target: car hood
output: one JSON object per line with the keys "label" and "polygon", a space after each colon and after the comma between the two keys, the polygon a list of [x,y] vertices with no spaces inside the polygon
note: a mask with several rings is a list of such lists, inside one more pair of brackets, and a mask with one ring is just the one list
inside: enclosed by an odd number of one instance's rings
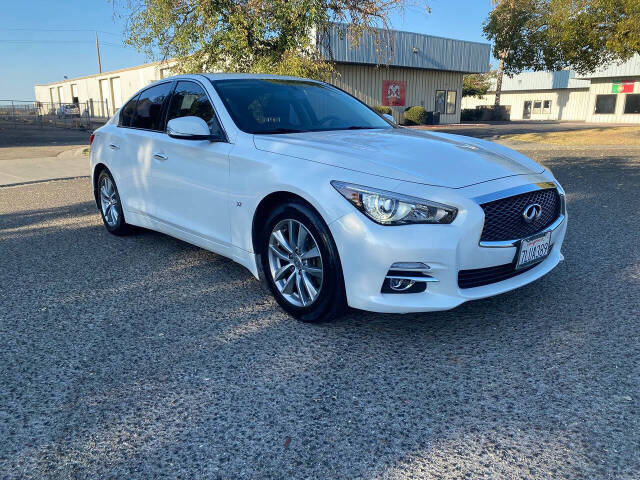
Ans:
{"label": "car hood", "polygon": [[254,135],[254,142],[257,149],[366,173],[399,180],[452,188],[458,188],[510,176],[540,173],[545,169],[521,154],[501,145],[469,137],[401,128],[388,129],[311,132],[271,135]]}

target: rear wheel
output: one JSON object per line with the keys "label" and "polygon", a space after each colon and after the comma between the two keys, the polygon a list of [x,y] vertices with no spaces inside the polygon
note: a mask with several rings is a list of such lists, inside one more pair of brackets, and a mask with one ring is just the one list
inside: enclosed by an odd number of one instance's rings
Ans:
{"label": "rear wheel", "polygon": [[116,235],[124,235],[130,233],[130,227],[125,220],[118,191],[114,180],[109,171],[105,169],[100,172],[97,183],[97,190],[96,195],[104,225],[109,232]]}
{"label": "rear wheel", "polygon": [[263,276],[273,294],[281,307],[297,319],[307,322],[314,322],[331,319],[341,314],[346,306],[344,283],[338,253],[328,228],[317,213],[302,203],[292,202],[277,207],[270,215],[263,230],[260,241],[261,248],[260,257]]}

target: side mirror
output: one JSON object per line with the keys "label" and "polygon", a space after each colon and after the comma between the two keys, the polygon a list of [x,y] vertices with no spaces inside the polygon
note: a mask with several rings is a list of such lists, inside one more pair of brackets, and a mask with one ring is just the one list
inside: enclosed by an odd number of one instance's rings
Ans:
{"label": "side mirror", "polygon": [[382,116],[389,121],[394,124],[396,123],[392,115],[388,114],[383,114]]}
{"label": "side mirror", "polygon": [[178,139],[191,140],[213,140],[215,137],[211,135],[208,124],[201,118],[193,116],[187,116],[169,120],[167,127],[167,132],[170,137]]}

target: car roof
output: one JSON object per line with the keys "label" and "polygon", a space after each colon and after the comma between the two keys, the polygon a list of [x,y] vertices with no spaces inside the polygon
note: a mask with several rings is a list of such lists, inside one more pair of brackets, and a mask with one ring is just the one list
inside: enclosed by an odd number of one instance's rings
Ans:
{"label": "car roof", "polygon": [[205,77],[213,82],[221,80],[242,79],[269,79],[292,80],[323,83],[313,79],[291,76],[285,76],[266,74],[242,73],[202,73],[198,74],[182,74],[164,78],[152,84],[164,82],[168,80],[195,79]]}

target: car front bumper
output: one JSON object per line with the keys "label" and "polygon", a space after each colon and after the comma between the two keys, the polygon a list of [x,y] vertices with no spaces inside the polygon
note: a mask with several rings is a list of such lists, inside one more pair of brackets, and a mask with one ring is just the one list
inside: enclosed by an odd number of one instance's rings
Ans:
{"label": "car front bumper", "polygon": [[[388,313],[426,312],[451,309],[467,301],[497,295],[525,285],[547,274],[564,258],[561,251],[567,224],[566,211],[551,231],[551,252],[545,259],[530,269],[502,281],[472,288],[458,288],[458,274],[460,270],[478,269],[511,264],[517,254],[518,246],[503,246],[499,248],[482,246],[479,241],[484,221],[483,211],[475,202],[469,201],[461,210],[456,221],[449,225],[426,225],[384,226],[376,224],[355,210],[331,223],[330,227],[340,254],[348,303],[352,307],[369,311]],[[428,275],[433,279],[422,293],[381,293],[381,288],[391,266],[398,262],[421,262],[428,266]]]}

